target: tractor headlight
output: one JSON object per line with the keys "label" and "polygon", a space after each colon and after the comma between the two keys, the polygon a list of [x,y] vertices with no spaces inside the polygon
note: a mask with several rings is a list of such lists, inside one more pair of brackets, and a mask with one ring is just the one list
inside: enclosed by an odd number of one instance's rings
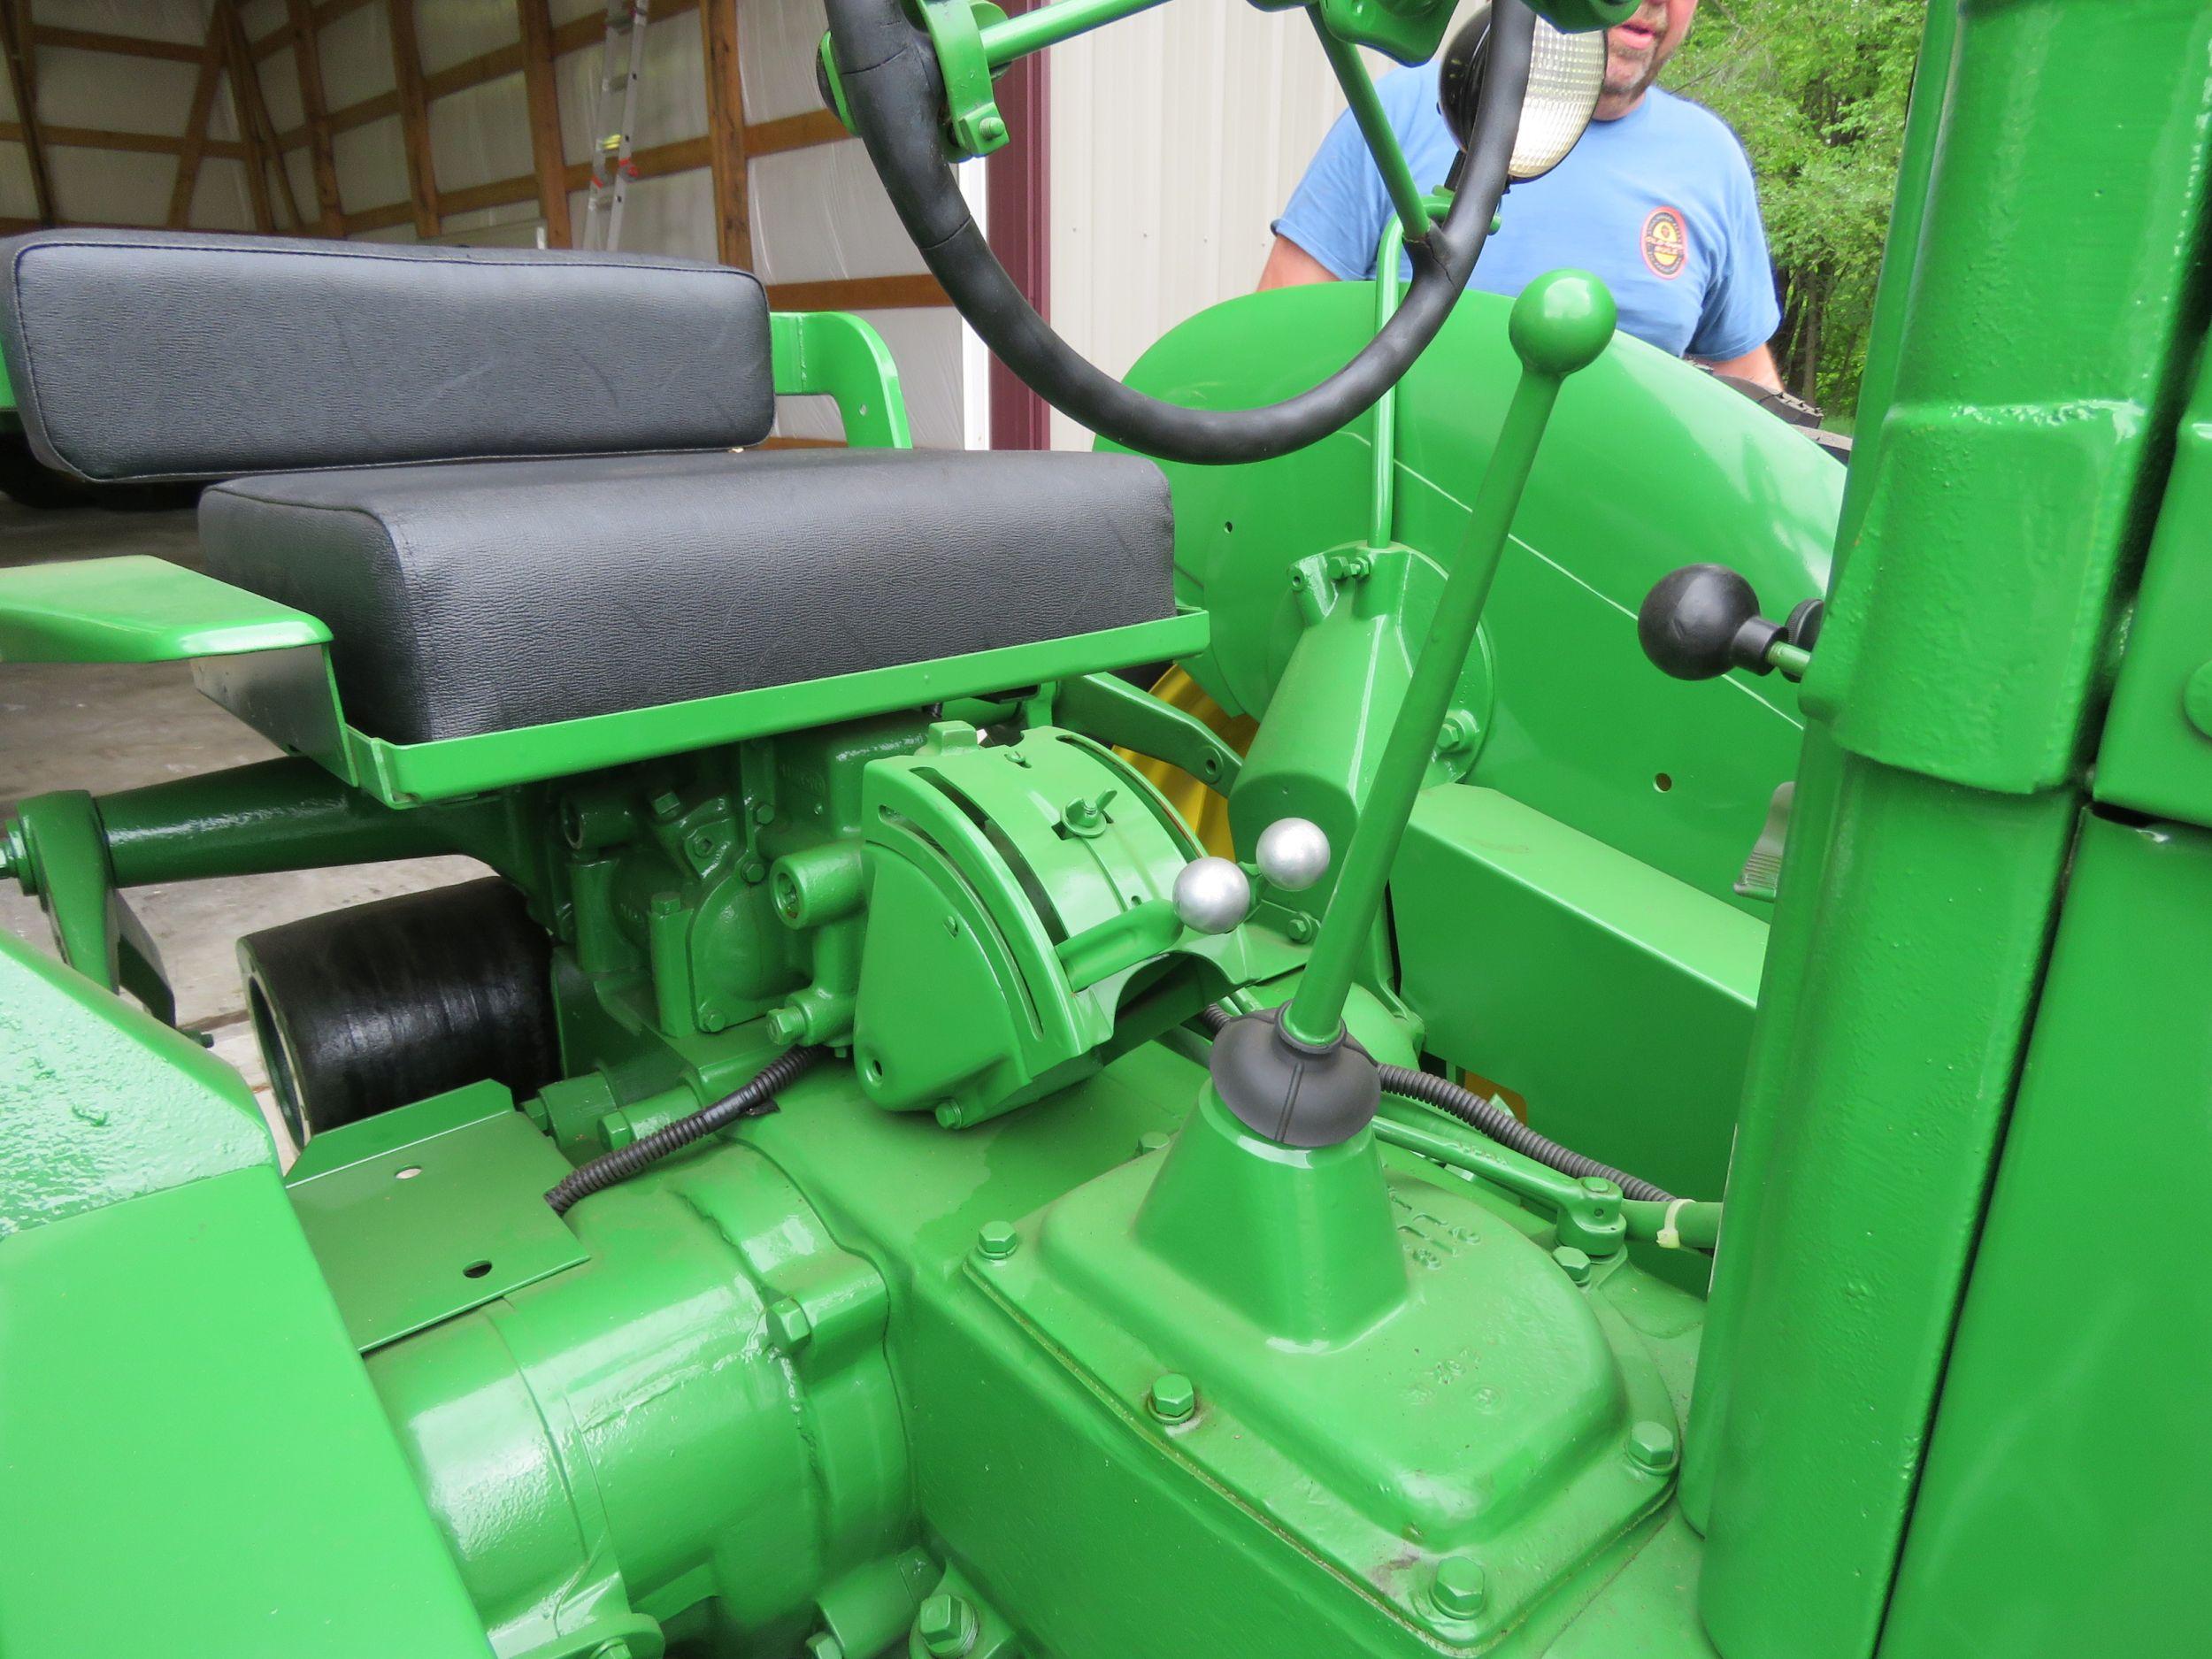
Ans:
{"label": "tractor headlight", "polygon": [[[1509,167],[1509,179],[1519,182],[1541,176],[1563,159],[1586,128],[1602,89],[1608,53],[1607,35],[1603,29],[1566,34],[1541,17],[1537,19],[1528,86]],[[1476,121],[1489,43],[1492,9],[1486,0],[1472,9],[1448,47],[1440,70],[1440,107],[1463,151]]]}

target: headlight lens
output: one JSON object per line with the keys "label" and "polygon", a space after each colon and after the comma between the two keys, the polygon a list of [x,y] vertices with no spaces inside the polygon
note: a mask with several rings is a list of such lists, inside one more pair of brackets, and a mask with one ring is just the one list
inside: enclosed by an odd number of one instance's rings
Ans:
{"label": "headlight lens", "polygon": [[[1568,34],[1540,17],[1536,23],[1529,82],[1509,166],[1509,179],[1520,182],[1543,175],[1563,160],[1586,128],[1602,89],[1608,51],[1606,32],[1600,30]],[[1463,150],[1475,124],[1489,43],[1491,5],[1486,2],[1472,8],[1443,56],[1440,81],[1440,108]]]}

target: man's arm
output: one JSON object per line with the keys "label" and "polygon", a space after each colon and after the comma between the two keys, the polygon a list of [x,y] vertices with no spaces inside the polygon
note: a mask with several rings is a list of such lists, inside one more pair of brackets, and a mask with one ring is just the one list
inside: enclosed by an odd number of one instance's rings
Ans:
{"label": "man's arm", "polygon": [[1294,241],[1278,233],[1257,285],[1258,291],[1337,280],[1334,273]]}
{"label": "man's arm", "polygon": [[[1773,392],[1784,389],[1769,345],[1763,344],[1739,357],[1724,360],[1697,359],[1716,373],[1750,380]],[[1271,286],[1263,276],[1262,287]],[[1271,257],[1271,271],[1274,261]]]}

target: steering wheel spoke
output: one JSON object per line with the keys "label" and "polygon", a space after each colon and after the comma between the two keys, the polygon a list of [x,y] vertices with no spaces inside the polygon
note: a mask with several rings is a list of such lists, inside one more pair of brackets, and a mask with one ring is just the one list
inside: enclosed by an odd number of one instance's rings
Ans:
{"label": "steering wheel spoke", "polygon": [[[1049,403],[1100,435],[1139,452],[1192,464],[1235,464],[1278,457],[1321,440],[1365,413],[1401,378],[1444,325],[1476,263],[1506,184],[1531,65],[1537,16],[1526,0],[1497,0],[1479,104],[1452,204],[1440,224],[1432,219],[1357,53],[1358,34],[1329,27],[1329,12],[1348,8],[1349,0],[1307,0],[1330,60],[1386,180],[1414,255],[1415,274],[1402,303],[1372,340],[1343,368],[1305,393],[1261,409],[1213,410],[1175,405],[1137,393],[1081,357],[1042,320],[1002,267],[969,211],[946,157],[947,106],[976,113],[975,100],[947,84],[971,81],[974,56],[994,70],[1022,55],[1159,4],[1162,0],[1064,0],[1010,18],[981,17],[965,68],[943,63],[932,34],[915,27],[900,0],[828,0],[827,94],[864,143],[902,225],[962,315],[997,357]],[[1435,4],[1362,8],[1433,19],[1439,39],[1450,7]],[[975,17],[970,0],[924,0]]]}
{"label": "steering wheel spoke", "polygon": [[1317,5],[1308,11],[1313,27],[1392,200],[1408,242],[1417,242],[1426,236],[1431,227],[1423,192],[1416,180],[1356,46],[1333,33],[1322,9]]}

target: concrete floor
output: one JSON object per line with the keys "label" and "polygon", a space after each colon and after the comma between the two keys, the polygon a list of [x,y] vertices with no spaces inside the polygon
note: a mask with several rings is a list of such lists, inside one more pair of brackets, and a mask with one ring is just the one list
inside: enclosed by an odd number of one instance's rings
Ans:
{"label": "concrete floor", "polygon": [[[194,689],[188,665],[0,664],[0,817],[22,797],[56,789],[115,790],[273,757],[280,751]],[[473,860],[449,857],[137,888],[127,895],[159,949],[177,995],[180,1025],[213,1036],[217,1051],[265,1094],[265,1079],[247,1025],[234,950],[238,937],[270,926],[390,895],[463,880],[485,872]],[[190,511],[117,512],[89,509],[32,512],[0,497],[0,567],[138,552],[196,565],[196,538]],[[0,925],[50,953],[52,938],[37,902],[0,877]]]}

